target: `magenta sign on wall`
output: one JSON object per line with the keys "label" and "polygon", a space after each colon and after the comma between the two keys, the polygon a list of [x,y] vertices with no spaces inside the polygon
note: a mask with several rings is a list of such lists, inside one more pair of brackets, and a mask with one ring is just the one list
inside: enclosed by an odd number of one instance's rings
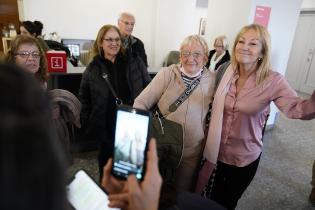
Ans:
{"label": "magenta sign on wall", "polygon": [[266,27],[267,29],[269,20],[271,9],[271,7],[257,6],[256,7],[255,15],[254,19],[254,23],[262,25]]}

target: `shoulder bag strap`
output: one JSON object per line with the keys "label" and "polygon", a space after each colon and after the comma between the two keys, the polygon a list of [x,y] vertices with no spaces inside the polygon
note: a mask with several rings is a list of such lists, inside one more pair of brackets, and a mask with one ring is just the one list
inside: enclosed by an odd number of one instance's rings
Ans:
{"label": "shoulder bag strap", "polygon": [[122,105],[123,103],[121,99],[119,98],[112,85],[111,84],[111,83],[108,77],[108,74],[102,70],[103,71],[102,76],[102,77],[106,82],[112,94],[115,98],[116,105]]}
{"label": "shoulder bag strap", "polygon": [[173,112],[177,110],[177,109],[189,96],[196,88],[199,84],[202,76],[202,72],[200,76],[199,76],[191,82],[191,83],[185,90],[176,100],[176,101],[171,104],[168,109],[171,112]]}

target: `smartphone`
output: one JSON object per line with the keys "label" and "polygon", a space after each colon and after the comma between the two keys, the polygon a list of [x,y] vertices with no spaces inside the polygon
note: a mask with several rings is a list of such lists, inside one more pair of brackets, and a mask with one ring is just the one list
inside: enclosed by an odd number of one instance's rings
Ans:
{"label": "smartphone", "polygon": [[73,180],[71,182],[67,187],[67,195],[69,203],[77,210],[120,210],[117,208],[112,208],[108,207],[109,202],[108,197],[105,191],[103,191],[101,187],[97,185],[91,177],[83,170],[79,170],[75,175]]}
{"label": "smartphone", "polygon": [[146,155],[147,151],[148,143],[149,126],[151,122],[151,113],[148,111],[137,109],[127,106],[119,106],[117,109],[116,121],[115,134],[115,138],[112,170],[112,174],[116,177],[123,180],[127,179],[128,175],[134,174],[138,180],[142,180],[144,176],[145,170]]}

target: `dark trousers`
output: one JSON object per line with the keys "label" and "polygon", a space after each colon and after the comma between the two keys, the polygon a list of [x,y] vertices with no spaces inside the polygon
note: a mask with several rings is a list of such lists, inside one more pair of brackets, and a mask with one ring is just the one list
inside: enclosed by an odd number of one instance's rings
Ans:
{"label": "dark trousers", "polygon": [[249,185],[254,177],[256,173],[260,159],[260,155],[255,161],[248,165],[244,167],[238,167],[220,162],[218,162],[215,174],[213,186],[211,191],[210,198],[223,206],[228,209],[231,210],[236,208],[238,200],[239,200],[243,193]]}

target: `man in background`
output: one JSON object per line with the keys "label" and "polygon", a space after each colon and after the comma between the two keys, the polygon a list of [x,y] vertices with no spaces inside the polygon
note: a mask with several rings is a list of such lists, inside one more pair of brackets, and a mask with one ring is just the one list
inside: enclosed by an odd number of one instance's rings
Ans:
{"label": "man in background", "polygon": [[118,23],[118,25],[120,32],[122,36],[122,45],[127,51],[127,52],[132,54],[133,55],[138,55],[143,61],[147,68],[148,67],[147,58],[145,51],[143,42],[139,39],[136,37],[131,35],[133,31],[135,23],[135,18],[132,14],[124,12],[119,16]]}

